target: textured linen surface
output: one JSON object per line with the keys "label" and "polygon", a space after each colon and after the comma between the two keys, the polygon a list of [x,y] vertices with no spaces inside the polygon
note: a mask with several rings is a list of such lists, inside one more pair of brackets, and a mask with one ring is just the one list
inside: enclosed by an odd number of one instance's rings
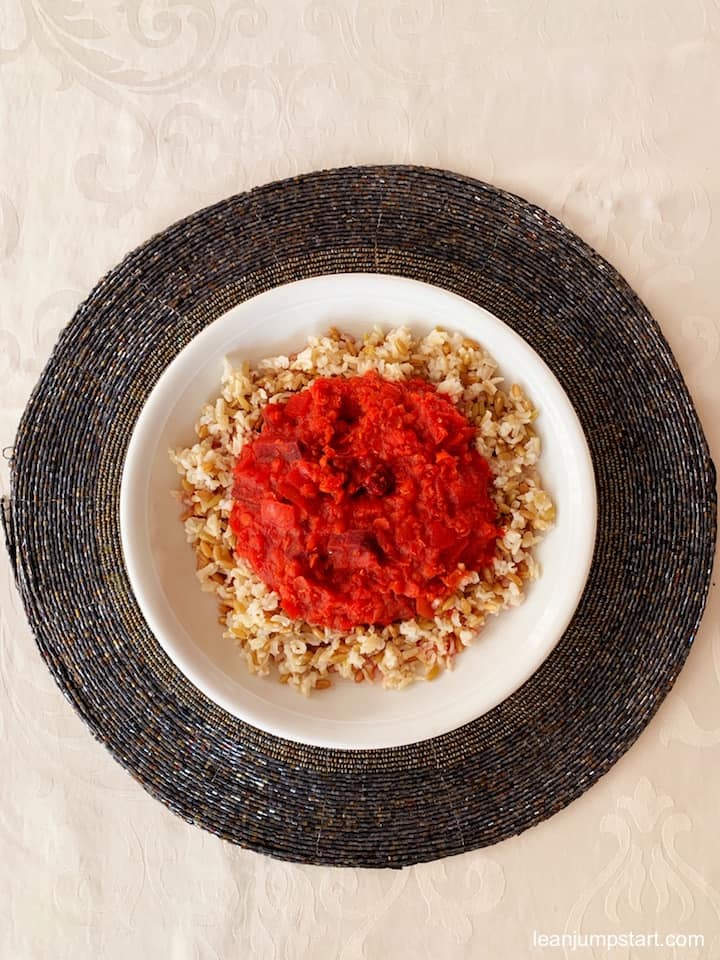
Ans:
{"label": "textured linen surface", "polygon": [[[6,0],[0,13],[0,105],[4,148],[0,179],[0,445],[11,445],[22,409],[60,330],[100,276],[146,237],[202,205],[278,177],[345,164],[387,162],[437,165],[496,183],[548,208],[615,264],[646,302],[677,355],[717,461],[720,341],[717,253],[719,239],[720,8],[709,0],[634,2],[374,0],[189,2]],[[617,956],[720,957],[720,838],[717,831],[720,745],[720,606],[715,586],[692,653],[674,689],[636,745],[596,786],[552,820],[496,847],[397,872],[306,867],[277,862],[227,844],[179,820],[144,792],[93,740],[56,687],[34,647],[4,551],[0,555],[0,958],[241,957],[343,957],[606,956],[606,950],[534,948],[533,933],[701,933],[704,947],[611,952]],[[8,470],[3,462],[0,488],[8,493]]]}

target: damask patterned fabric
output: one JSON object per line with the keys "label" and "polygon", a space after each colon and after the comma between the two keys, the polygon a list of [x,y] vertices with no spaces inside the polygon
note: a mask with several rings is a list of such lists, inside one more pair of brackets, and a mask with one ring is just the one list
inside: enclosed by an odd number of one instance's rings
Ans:
{"label": "damask patterned fabric", "polygon": [[[114,4],[75,0],[6,0],[0,15],[0,106],[4,146],[0,173],[0,446],[11,446],[22,409],[60,330],[100,276],[146,237],[200,206],[281,176],[348,164],[397,162],[440,166],[496,183],[550,209],[616,265],[647,303],[675,352],[699,410],[716,462],[720,445],[720,294],[716,277],[720,235],[720,7],[711,0],[584,0],[456,0],[122,0]],[[720,839],[716,826],[720,784],[720,599],[714,587],[695,646],[677,684],[635,747],[590,792],[541,826],[496,847],[396,872],[306,867],[281,863],[228,845],[179,820],[147,795],[89,735],[51,679],[32,642],[4,550],[0,555],[0,959],[13,960],[149,957],[361,960],[374,957],[595,956],[720,957]],[[703,936],[703,946],[628,950],[582,946],[582,936],[632,933]],[[578,933],[578,949],[544,946],[538,937]],[[0,459],[0,492],[8,493],[8,465]]]}

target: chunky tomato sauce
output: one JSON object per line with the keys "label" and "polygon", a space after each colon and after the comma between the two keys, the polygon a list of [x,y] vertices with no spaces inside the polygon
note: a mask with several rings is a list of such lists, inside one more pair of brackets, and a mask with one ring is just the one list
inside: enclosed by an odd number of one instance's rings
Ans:
{"label": "chunky tomato sauce", "polygon": [[266,406],[260,435],[244,447],[236,463],[231,525],[237,539],[237,553],[248,561],[265,584],[279,594],[285,613],[313,624],[345,630],[360,624],[385,625],[397,620],[433,616],[432,602],[451,593],[466,570],[477,570],[490,564],[500,530],[490,492],[491,471],[474,446],[475,430],[446,396],[422,379],[390,383],[373,372],[353,378],[334,377],[319,380],[286,401]]}

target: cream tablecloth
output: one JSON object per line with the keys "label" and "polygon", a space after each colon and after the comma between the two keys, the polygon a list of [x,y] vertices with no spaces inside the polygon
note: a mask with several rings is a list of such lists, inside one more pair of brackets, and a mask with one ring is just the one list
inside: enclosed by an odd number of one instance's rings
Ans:
{"label": "cream tablecloth", "polygon": [[[405,0],[155,0],[4,0],[0,14],[0,73],[3,146],[0,182],[0,442],[10,445],[24,404],[59,331],[101,274],[152,233],[202,205],[268,180],[317,168],[372,162],[407,162],[441,166],[493,181],[549,208],[610,259],[645,299],[674,349],[703,419],[716,460],[720,451],[720,285],[720,7],[710,0]],[[637,744],[600,783],[554,819],[497,847],[398,872],[290,866],[231,846],[179,820],[150,798],[90,736],[52,682],[33,645],[4,552],[0,552],[0,957],[4,960],[107,958],[332,958],[529,956],[720,957],[720,601],[715,589],[692,654],[674,690]],[[612,937],[630,934],[704,936],[704,947],[613,947]],[[565,934],[605,936],[605,947],[540,947],[542,935]],[[8,469],[3,461],[0,482],[7,493]]]}

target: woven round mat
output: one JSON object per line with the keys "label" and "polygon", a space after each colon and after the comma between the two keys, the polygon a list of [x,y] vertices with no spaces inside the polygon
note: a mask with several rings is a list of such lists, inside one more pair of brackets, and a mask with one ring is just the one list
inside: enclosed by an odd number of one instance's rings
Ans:
{"label": "woven round mat", "polygon": [[[411,167],[345,168],[274,183],[212,206],[171,227],[136,250],[100,282],[63,333],[24,413],[14,449],[11,501],[4,508],[6,535],[22,598],[42,655],[63,691],[94,733],[149,792],[181,816],[235,843],[285,859],[334,865],[399,866],[467,851],[516,834],[561,809],[595,782],[633,744],[674,682],[692,643],[709,587],[716,519],[714,470],[698,419],[670,349],[644,306],[613,268],[547,212],[492,186],[450,173]],[[598,541],[589,583],[573,621],[550,658],[520,690],[486,715],[452,733],[417,745],[357,753],[309,747],[271,737],[240,722],[201,695],[169,661],[141,617],[125,572],[120,544],[118,498],[124,453],[136,418],[163,369],[200,330],[236,303],[277,285],[315,275],[348,271],[395,273],[441,286],[484,306],[521,334],[552,368],[578,412],[592,452],[598,488]]]}

